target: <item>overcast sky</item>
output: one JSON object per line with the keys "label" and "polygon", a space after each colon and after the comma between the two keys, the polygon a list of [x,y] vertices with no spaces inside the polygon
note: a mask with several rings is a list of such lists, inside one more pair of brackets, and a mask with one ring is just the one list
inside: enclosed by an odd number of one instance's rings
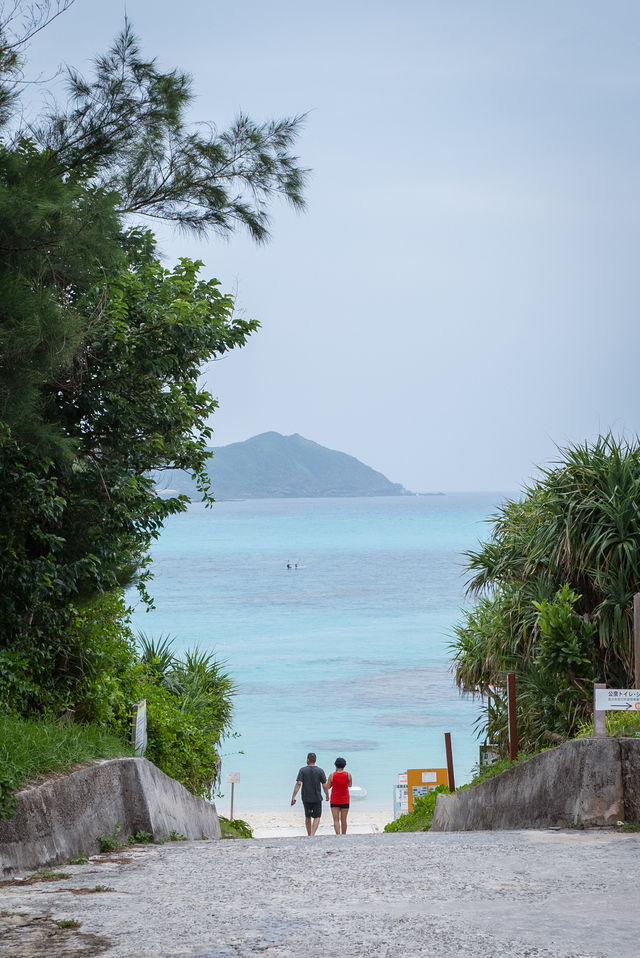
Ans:
{"label": "overcast sky", "polygon": [[[640,4],[615,0],[394,1],[328,0],[321,4],[280,0],[127,0],[126,10],[147,54],[163,66],[189,69],[198,97],[192,116],[225,127],[241,109],[257,120],[310,112],[297,152],[312,172],[306,214],[296,215],[281,203],[274,207],[271,244],[257,248],[246,236],[203,241],[162,233],[162,248],[170,262],[180,255],[199,256],[227,290],[236,288],[240,309],[263,324],[246,348],[213,365],[206,379],[221,403],[214,420],[216,446],[271,430],[294,433],[350,453],[414,490],[516,490],[566,442],[583,441],[609,429],[632,436],[640,429],[639,323],[640,127]],[[37,38],[32,47],[32,69],[50,70],[63,60],[88,71],[91,56],[106,49],[123,22],[124,3],[76,0],[75,5]]]}

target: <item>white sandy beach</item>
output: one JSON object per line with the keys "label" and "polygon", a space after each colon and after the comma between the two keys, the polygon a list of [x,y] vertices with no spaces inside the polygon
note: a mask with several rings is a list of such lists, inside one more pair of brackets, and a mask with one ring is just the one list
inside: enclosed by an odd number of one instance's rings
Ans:
{"label": "white sandy beach", "polygon": [[[300,801],[295,806],[282,809],[257,811],[234,808],[234,817],[243,819],[251,826],[256,838],[277,837],[293,837],[297,835],[305,835],[304,813]],[[367,809],[354,803],[348,815],[348,833],[359,834],[382,832],[385,825],[393,818],[391,810],[387,812],[379,809]],[[320,835],[334,834],[331,812],[328,805],[324,807],[318,833]],[[218,809],[219,813],[228,817],[229,809],[219,804]]]}

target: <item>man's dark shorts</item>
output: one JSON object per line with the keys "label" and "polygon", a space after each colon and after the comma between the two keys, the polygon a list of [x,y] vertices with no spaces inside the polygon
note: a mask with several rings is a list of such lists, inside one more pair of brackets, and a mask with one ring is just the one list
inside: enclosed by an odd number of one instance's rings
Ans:
{"label": "man's dark shorts", "polygon": [[303,802],[305,814],[305,818],[320,818],[322,811],[322,801],[318,802]]}

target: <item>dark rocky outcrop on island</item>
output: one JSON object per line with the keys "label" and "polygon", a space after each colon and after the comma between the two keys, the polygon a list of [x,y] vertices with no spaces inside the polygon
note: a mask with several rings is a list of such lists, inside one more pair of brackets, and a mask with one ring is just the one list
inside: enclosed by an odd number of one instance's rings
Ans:
{"label": "dark rocky outcrop on island", "polygon": [[[352,456],[324,447],[297,434],[284,436],[276,432],[267,432],[241,442],[215,448],[207,467],[215,499],[356,497],[405,495],[408,491]],[[195,495],[195,488],[189,477],[182,473],[167,472],[156,477],[160,488]]]}

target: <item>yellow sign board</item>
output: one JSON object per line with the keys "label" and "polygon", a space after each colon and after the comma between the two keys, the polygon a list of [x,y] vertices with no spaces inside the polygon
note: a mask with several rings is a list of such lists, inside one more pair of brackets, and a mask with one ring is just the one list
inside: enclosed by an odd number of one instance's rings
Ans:
{"label": "yellow sign board", "polygon": [[427,794],[440,785],[449,785],[447,768],[440,768],[436,769],[407,769],[408,803],[409,812],[413,812],[414,800]]}

